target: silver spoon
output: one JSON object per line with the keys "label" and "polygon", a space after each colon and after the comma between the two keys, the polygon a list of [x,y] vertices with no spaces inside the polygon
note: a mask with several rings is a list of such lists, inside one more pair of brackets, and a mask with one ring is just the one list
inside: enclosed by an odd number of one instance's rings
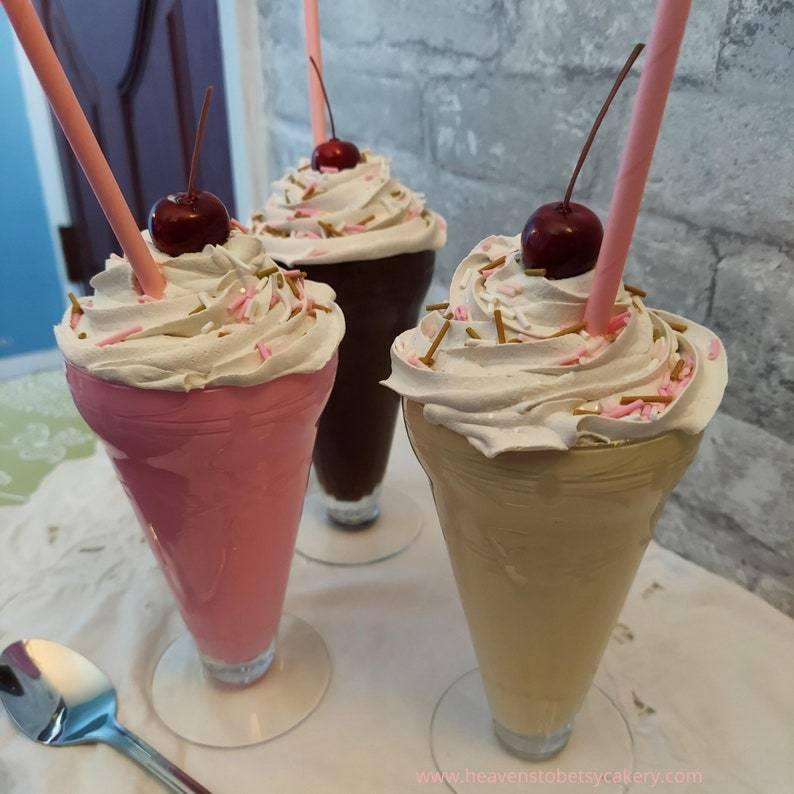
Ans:
{"label": "silver spoon", "polygon": [[8,646],[0,656],[0,697],[13,721],[26,736],[44,745],[65,746],[87,743],[106,743],[138,763],[169,789],[180,794],[212,794],[208,790],[118,723],[116,719],[116,692],[109,678],[89,660],[63,645],[42,639],[20,640]]}

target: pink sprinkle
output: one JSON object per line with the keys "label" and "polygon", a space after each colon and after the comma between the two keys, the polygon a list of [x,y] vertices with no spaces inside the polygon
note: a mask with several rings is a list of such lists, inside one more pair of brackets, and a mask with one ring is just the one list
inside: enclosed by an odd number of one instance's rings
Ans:
{"label": "pink sprinkle", "polygon": [[307,257],[317,257],[322,256],[328,254],[328,249],[315,248],[308,252]]}
{"label": "pink sprinkle", "polygon": [[[300,211],[301,215],[305,217],[307,216],[309,217],[318,215],[325,214],[325,211],[309,206],[301,206]],[[291,218],[294,220],[299,220],[297,213]]]}
{"label": "pink sprinkle", "polygon": [[340,172],[338,167],[328,166],[321,166],[319,170],[323,173],[336,173]]}
{"label": "pink sprinkle", "polygon": [[274,292],[271,297],[269,308],[273,308],[273,306],[281,300],[281,298],[279,294],[275,292]]}
{"label": "pink sprinkle", "polygon": [[143,331],[143,327],[139,325],[136,325],[118,332],[96,343],[97,348],[123,341],[132,335],[139,333]]}
{"label": "pink sprinkle", "polygon": [[230,220],[230,225],[238,230],[243,233],[248,234],[250,233],[250,229],[246,226],[236,219],[232,217]]}
{"label": "pink sprinkle", "polygon": [[717,337],[713,337],[710,342],[707,357],[709,360],[713,360],[717,359],[720,353],[721,349],[720,341]]}
{"label": "pink sprinkle", "polygon": [[498,269],[499,268],[492,268],[494,269],[489,269],[481,271],[481,274],[486,280],[492,276]]}
{"label": "pink sprinkle", "polygon": [[241,294],[231,302],[227,308],[228,312],[233,312],[244,303],[247,298],[247,294]]}
{"label": "pink sprinkle", "polygon": [[657,391],[660,396],[672,396],[672,389],[671,384],[667,383],[663,383],[663,384],[659,386]]}
{"label": "pink sprinkle", "polygon": [[263,342],[260,341],[255,344],[255,346],[264,362],[266,360],[272,356],[272,350],[268,345]]}
{"label": "pink sprinkle", "polygon": [[348,233],[354,233],[352,234],[361,233],[367,231],[366,225],[358,224],[346,224],[343,226],[343,230]]}
{"label": "pink sprinkle", "polygon": [[70,317],[70,328],[75,329],[78,325],[82,316],[82,315],[76,312],[73,312]]}
{"label": "pink sprinkle", "polygon": [[466,321],[469,319],[469,314],[468,310],[465,306],[459,305],[454,310],[453,316],[455,320]]}
{"label": "pink sprinkle", "polygon": [[576,353],[558,362],[560,366],[566,366],[576,364],[578,363],[581,357],[587,355],[587,351],[585,347]]}
{"label": "pink sprinkle", "polygon": [[694,360],[691,355],[687,353],[687,354],[684,355],[685,364],[691,368],[694,368]]}
{"label": "pink sprinkle", "polygon": [[423,368],[427,369],[427,365],[416,355],[412,355],[406,359],[409,364],[415,367],[419,368]]}
{"label": "pink sprinkle", "polygon": [[642,407],[641,414],[642,418],[646,419],[650,419],[653,408],[653,404],[647,403]]}
{"label": "pink sprinkle", "polygon": [[481,247],[481,251],[488,252],[492,246],[492,242],[488,240],[487,240],[482,243]]}
{"label": "pink sprinkle", "polygon": [[376,177],[377,176],[373,173],[374,174],[369,174],[365,177],[365,181],[371,181],[375,179]]}
{"label": "pink sprinkle", "polygon": [[602,415],[611,418],[622,418],[642,409],[645,404],[642,400],[637,400],[627,405],[619,405],[609,410],[602,413]]}
{"label": "pink sprinkle", "polygon": [[139,297],[137,300],[137,303],[140,304],[145,304],[146,302],[146,301],[143,297]]}
{"label": "pink sprinkle", "polygon": [[300,277],[301,273],[300,269],[291,269],[289,270],[284,270],[282,274],[286,277]]}
{"label": "pink sprinkle", "polygon": [[317,233],[311,230],[302,231],[296,232],[295,237],[300,238],[321,239],[321,236]]}
{"label": "pink sprinkle", "polygon": [[503,283],[501,283],[495,288],[500,292],[511,297],[514,297],[523,291],[520,288],[510,285]]}
{"label": "pink sprinkle", "polygon": [[627,323],[630,316],[630,311],[626,311],[618,315],[617,315],[610,320],[607,328],[607,332],[610,333],[614,332],[624,327]]}
{"label": "pink sprinkle", "polygon": [[406,220],[411,220],[415,218],[419,215],[419,209],[416,207],[412,207],[407,210],[405,217]]}
{"label": "pink sprinkle", "polygon": [[441,230],[446,230],[447,228],[447,224],[444,218],[436,213],[436,218],[438,225]]}
{"label": "pink sprinkle", "polygon": [[246,294],[247,298],[253,298],[255,294],[254,286],[249,284],[246,288]]}
{"label": "pink sprinkle", "polygon": [[245,313],[252,299],[245,297],[242,304],[235,313],[235,318],[238,322],[242,322],[245,316]]}

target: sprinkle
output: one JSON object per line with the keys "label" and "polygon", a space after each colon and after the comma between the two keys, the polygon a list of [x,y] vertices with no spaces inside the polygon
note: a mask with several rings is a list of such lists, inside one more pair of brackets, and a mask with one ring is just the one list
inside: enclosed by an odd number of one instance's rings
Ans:
{"label": "sprinkle", "polygon": [[321,166],[319,170],[323,173],[336,173],[340,172],[338,167],[328,166]]}
{"label": "sprinkle", "polygon": [[256,272],[256,278],[261,279],[271,275],[279,272],[279,268],[274,265],[266,268],[261,269]]}
{"label": "sprinkle", "polygon": [[325,221],[319,220],[318,224],[328,237],[339,237],[343,234],[337,230],[332,224]]}
{"label": "sprinkle", "polygon": [[467,307],[460,305],[455,308],[453,316],[454,316],[454,319],[461,321],[467,321],[469,318],[469,313]]}
{"label": "sprinkle", "polygon": [[635,402],[627,405],[622,404],[604,412],[603,415],[608,417],[617,419],[625,417],[643,408],[644,403],[640,400],[636,400]]}
{"label": "sprinkle", "polygon": [[615,332],[625,327],[630,318],[630,311],[625,311],[611,318],[608,324],[607,329],[608,332]]}
{"label": "sprinkle", "polygon": [[505,332],[502,316],[502,312],[501,309],[497,308],[494,311],[494,320],[496,325],[498,342],[503,345],[506,341]]}
{"label": "sprinkle", "polygon": [[308,274],[304,271],[297,269],[293,268],[293,269],[283,271],[283,276],[289,279],[294,278],[306,278]]}
{"label": "sprinkle", "polygon": [[374,174],[367,174],[369,175],[365,176],[365,181],[373,181],[376,177],[376,175]]}
{"label": "sprinkle", "polygon": [[83,331],[78,334],[78,339],[80,339],[82,340],[87,338],[87,333]]}
{"label": "sprinkle", "polygon": [[239,308],[243,304],[247,298],[247,294],[245,293],[240,295],[231,302],[227,308],[228,312],[233,312]]}
{"label": "sprinkle", "polygon": [[237,310],[234,315],[236,320],[241,323],[245,316],[246,312],[251,301],[251,299],[246,296],[243,303]]}
{"label": "sprinkle", "polygon": [[272,350],[268,345],[261,341],[256,342],[255,346],[259,353],[263,361],[265,361],[272,356]]}
{"label": "sprinkle", "polygon": [[213,330],[215,326],[213,321],[208,321],[203,327],[202,325],[201,332],[202,334],[206,334]]}
{"label": "sprinkle", "polygon": [[369,223],[375,219],[375,215],[374,214],[370,214],[357,222],[361,225],[365,225]]}
{"label": "sprinkle", "polygon": [[467,287],[470,280],[471,275],[472,271],[468,269],[464,274],[461,279],[460,284],[460,288],[465,290]]}
{"label": "sprinkle", "polygon": [[576,416],[579,415],[600,415],[601,413],[600,409],[597,410],[593,409],[579,408],[575,408],[571,413]]}
{"label": "sprinkle", "polygon": [[670,373],[670,380],[676,381],[680,379],[681,373],[685,366],[685,362],[683,358],[680,358],[677,362]]}
{"label": "sprinkle", "polygon": [[287,278],[287,284],[296,299],[300,299],[303,297],[300,291],[295,279],[291,278]]}
{"label": "sprinkle", "polygon": [[406,212],[405,219],[409,221],[414,219],[420,215],[418,207],[410,207]]}
{"label": "sprinkle", "polygon": [[421,367],[425,366],[416,354],[410,356],[406,359],[409,364],[415,367]]}
{"label": "sprinkle", "polygon": [[547,270],[544,268],[524,268],[524,274],[528,276],[532,276],[543,277],[546,275]]}
{"label": "sprinkle", "polygon": [[303,230],[296,232],[295,236],[298,238],[321,239],[323,238],[317,233],[311,230]]}
{"label": "sprinkle", "polygon": [[309,207],[303,207],[296,210],[293,216],[293,219],[298,219],[312,217],[318,215],[325,214],[325,211],[317,208]]}
{"label": "sprinkle", "polygon": [[476,340],[482,339],[480,335],[473,327],[467,326],[465,330],[468,335],[473,339],[478,339]]}
{"label": "sprinkle", "polygon": [[633,299],[632,300],[632,304],[637,311],[637,312],[641,314],[644,313],[644,309],[641,303],[635,298]]}
{"label": "sprinkle", "polygon": [[83,314],[83,309],[73,292],[69,291],[67,294],[73,313],[79,314]]}
{"label": "sprinkle", "polygon": [[489,240],[487,240],[482,243],[481,247],[481,251],[488,252],[492,246],[492,242]]}
{"label": "sprinkle", "polygon": [[124,341],[130,336],[139,333],[143,331],[143,327],[139,325],[135,325],[118,332],[96,343],[96,347],[102,347]]}
{"label": "sprinkle", "polygon": [[244,310],[243,315],[246,320],[251,320],[252,317],[256,309],[257,305],[253,300],[249,298],[244,305]]}
{"label": "sprinkle", "polygon": [[360,152],[360,157],[359,162],[362,163],[366,163],[368,162],[367,151],[365,150]]}
{"label": "sprinkle", "polygon": [[250,229],[235,218],[231,217],[230,220],[230,225],[234,228],[245,234],[250,234]]}
{"label": "sprinkle", "polygon": [[673,397],[669,395],[626,395],[621,397],[620,401],[620,405],[628,405],[640,400],[645,403],[657,403],[668,404],[673,401]]}
{"label": "sprinkle", "polygon": [[449,308],[449,302],[440,302],[442,303],[427,304],[425,308],[428,311],[443,311]]}
{"label": "sprinkle", "polygon": [[436,219],[439,227],[442,231],[447,229],[447,224],[444,218],[440,215],[436,214]]}
{"label": "sprinkle", "polygon": [[343,231],[350,234],[354,234],[361,233],[367,231],[366,225],[358,224],[345,224],[343,227]]}
{"label": "sprinkle", "polygon": [[521,293],[522,289],[518,287],[503,283],[497,285],[496,290],[510,297],[514,297]]}
{"label": "sprinkle", "polygon": [[319,310],[325,313],[332,313],[332,309],[326,305],[318,303],[311,298],[308,299],[309,307],[310,311]]}
{"label": "sprinkle", "polygon": [[273,226],[267,223],[264,228],[265,232],[273,236],[284,238],[288,238],[290,234],[289,230],[285,229],[281,229]]}
{"label": "sprinkle", "polygon": [[82,314],[73,312],[70,316],[70,328],[75,329],[78,325],[80,321]]}
{"label": "sprinkle", "polygon": [[287,176],[287,180],[298,187],[305,190],[307,186],[304,182],[298,179],[291,174]]}
{"label": "sprinkle", "polygon": [[205,305],[201,304],[197,306],[189,312],[188,316],[191,316],[201,312],[205,310],[206,309]]}
{"label": "sprinkle", "polygon": [[302,195],[302,200],[306,200],[310,198],[315,195],[317,189],[315,184],[311,184],[304,192]]}
{"label": "sprinkle", "polygon": [[641,411],[641,417],[644,419],[650,419],[653,411],[654,406],[650,404],[646,404]]}
{"label": "sprinkle", "polygon": [[717,359],[720,353],[721,349],[720,341],[717,337],[713,337],[710,342],[708,350],[707,357],[709,360],[713,360]]}
{"label": "sprinkle", "polygon": [[421,362],[429,366],[433,363],[433,356],[441,343],[450,326],[450,321],[446,319],[444,323],[431,344],[425,355],[420,358]]}
{"label": "sprinkle", "polygon": [[554,338],[559,337],[573,333],[578,333],[585,328],[585,322],[581,322],[570,326],[564,327],[559,330],[550,336],[545,338]]}
{"label": "sprinkle", "polygon": [[399,190],[394,190],[390,192],[390,195],[395,198],[401,198],[405,195],[403,191],[398,189]]}
{"label": "sprinkle", "polygon": [[486,270],[481,270],[479,271],[482,275],[485,280],[489,278],[495,273],[497,269],[484,269]]}
{"label": "sprinkle", "polygon": [[317,257],[325,255],[329,252],[327,249],[315,248],[308,252],[307,257]]}
{"label": "sprinkle", "polygon": [[222,338],[230,335],[230,332],[222,329],[218,332],[218,338]]}
{"label": "sprinkle", "polygon": [[279,294],[274,292],[271,297],[269,308],[273,308],[277,302],[278,303],[281,299],[281,298]]}
{"label": "sprinkle", "polygon": [[307,162],[297,168],[297,171],[301,172],[306,170],[310,168],[310,163]]}
{"label": "sprinkle", "polygon": [[490,269],[495,269],[503,265],[506,261],[506,254],[494,260],[481,267],[478,272],[482,273],[484,271]]}
{"label": "sprinkle", "polygon": [[277,276],[277,287],[279,288],[283,288],[284,286],[284,277],[282,273],[278,273]]}
{"label": "sprinkle", "polygon": [[668,320],[668,325],[675,331],[682,333],[686,332],[688,328],[688,324],[678,322],[676,321]]}
{"label": "sprinkle", "polygon": [[587,353],[586,349],[582,349],[577,352],[563,359],[558,362],[560,366],[567,366],[571,365],[578,364],[580,359]]}
{"label": "sprinkle", "polygon": [[643,298],[647,297],[647,292],[641,288],[624,283],[624,290],[630,294]]}

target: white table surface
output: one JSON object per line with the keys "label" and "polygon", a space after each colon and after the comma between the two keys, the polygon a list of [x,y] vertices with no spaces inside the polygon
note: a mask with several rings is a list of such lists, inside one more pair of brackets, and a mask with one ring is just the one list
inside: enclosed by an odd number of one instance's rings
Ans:
{"label": "white table surface", "polygon": [[[310,621],[327,641],[334,669],[330,688],[316,712],[295,730],[269,743],[242,750],[211,750],[182,742],[157,720],[146,697],[152,668],[164,647],[182,631],[181,621],[102,450],[88,459],[66,461],[52,472],[27,505],[0,508],[0,648],[21,637],[43,637],[61,641],[86,654],[107,671],[119,689],[120,720],[218,794],[337,792],[341,794],[383,794],[445,790],[444,785],[418,782],[416,773],[433,769],[428,740],[430,718],[438,698],[453,679],[476,665],[428,487],[400,428],[388,476],[414,493],[423,510],[424,526],[418,542],[397,557],[374,565],[348,568],[327,566],[295,557],[287,598],[287,610]],[[659,786],[653,791],[779,794],[794,792],[794,622],[753,595],[652,544],[620,620],[635,637],[630,642],[618,627],[597,677],[621,704],[634,734],[636,769],[683,768],[703,771],[703,784]],[[161,791],[156,783],[108,747],[46,748],[19,736],[4,714],[0,713],[0,793],[126,794]],[[652,715],[638,713],[632,693],[656,710]],[[532,790],[503,783],[488,790]]]}

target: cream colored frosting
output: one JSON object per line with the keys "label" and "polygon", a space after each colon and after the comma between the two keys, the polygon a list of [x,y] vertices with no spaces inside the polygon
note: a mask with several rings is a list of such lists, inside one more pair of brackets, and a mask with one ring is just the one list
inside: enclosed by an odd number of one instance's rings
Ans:
{"label": "cream colored frosting", "polygon": [[[458,266],[451,283],[448,309],[432,311],[416,327],[398,336],[392,348],[392,375],[384,384],[404,396],[423,404],[426,419],[463,435],[488,458],[508,450],[567,449],[590,440],[614,441],[652,437],[671,430],[700,433],[717,410],[727,382],[726,356],[718,338],[706,328],[672,314],[646,308],[640,299],[621,289],[615,305],[612,334],[592,337],[584,330],[554,335],[581,323],[594,272],[556,281],[525,274],[519,252],[519,238],[498,236],[484,239]],[[422,361],[444,324],[446,312],[454,314],[429,367]],[[621,406],[621,399],[628,397],[673,397],[670,403],[646,401],[624,416],[631,406]],[[494,313],[497,308],[502,314],[506,343],[499,343]],[[504,264],[487,269],[488,262],[503,260]],[[574,414],[574,409],[599,412],[595,414]],[[474,340],[467,328],[480,337]]]}
{"label": "cream colored frosting", "polygon": [[446,223],[441,216],[425,208],[424,196],[407,188],[391,176],[389,159],[367,152],[366,159],[354,168],[335,172],[316,172],[304,161],[273,184],[273,191],[262,211],[253,214],[251,220],[252,232],[261,235],[269,254],[283,264],[315,264],[378,259],[399,254],[440,249],[446,242]]}
{"label": "cream colored frosting", "polygon": [[[132,268],[127,260],[116,256],[107,260],[106,269],[92,279],[95,296],[80,299],[81,315],[69,309],[55,330],[57,342],[66,359],[99,378],[144,389],[187,390],[214,386],[260,384],[284,375],[318,371],[331,359],[344,333],[344,318],[330,286],[297,278],[286,278],[282,269],[265,276],[263,272],[277,267],[257,237],[234,232],[223,246],[206,246],[202,252],[169,257],[150,244],[151,253],[161,267],[167,281],[165,296],[157,301],[141,295],[135,287]],[[130,333],[123,340],[113,342],[113,337]]]}

